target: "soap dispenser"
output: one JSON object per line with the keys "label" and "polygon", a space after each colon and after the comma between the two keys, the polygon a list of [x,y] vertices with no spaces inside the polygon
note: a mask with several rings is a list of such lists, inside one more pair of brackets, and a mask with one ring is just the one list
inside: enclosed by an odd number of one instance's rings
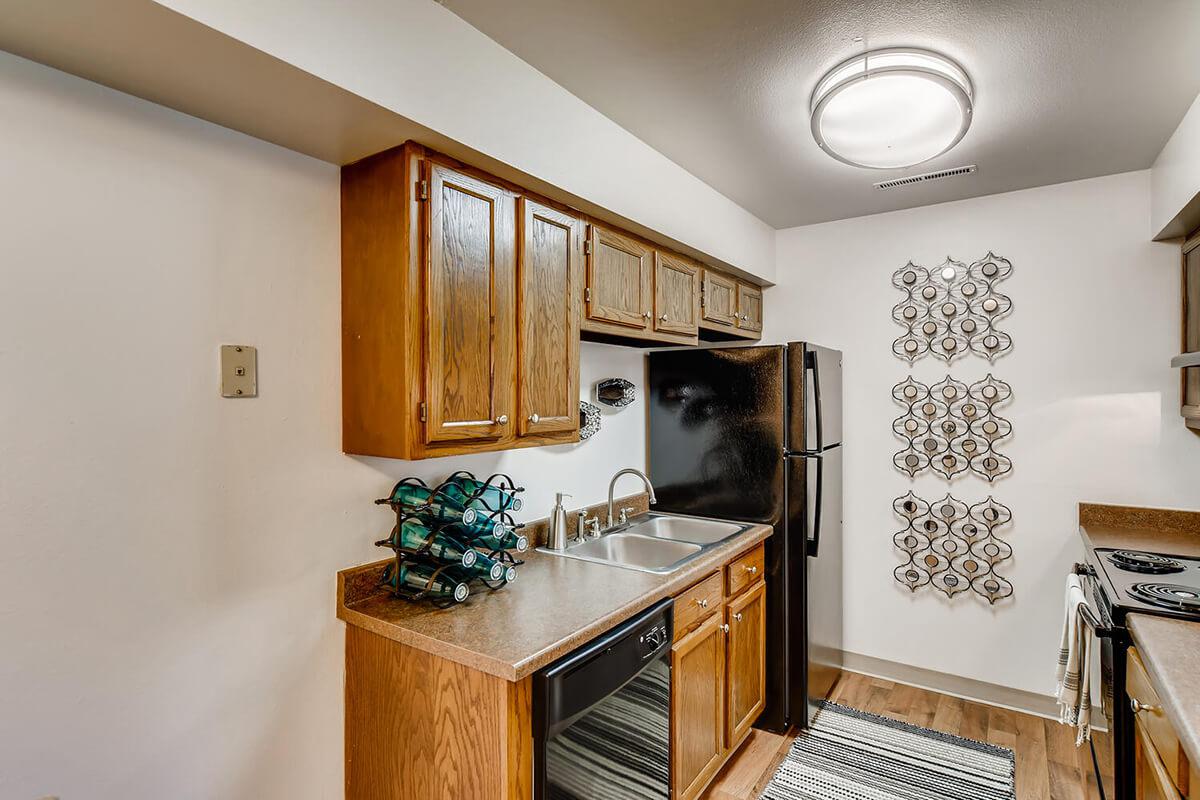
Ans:
{"label": "soap dispenser", "polygon": [[549,529],[546,548],[560,551],[566,549],[567,543],[567,522],[566,513],[563,503],[563,498],[572,496],[564,493],[556,493],[556,503],[550,516]]}

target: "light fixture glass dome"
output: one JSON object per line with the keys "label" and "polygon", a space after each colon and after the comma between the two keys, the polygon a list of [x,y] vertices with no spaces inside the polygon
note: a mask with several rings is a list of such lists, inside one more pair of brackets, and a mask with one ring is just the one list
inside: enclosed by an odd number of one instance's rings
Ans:
{"label": "light fixture glass dome", "polygon": [[902,168],[916,165],[946,152],[964,137],[972,118],[972,88],[966,73],[955,62],[935,52],[910,48],[891,48],[862,53],[834,67],[818,83],[810,104],[812,133],[819,146],[833,158],[851,165],[880,169]]}

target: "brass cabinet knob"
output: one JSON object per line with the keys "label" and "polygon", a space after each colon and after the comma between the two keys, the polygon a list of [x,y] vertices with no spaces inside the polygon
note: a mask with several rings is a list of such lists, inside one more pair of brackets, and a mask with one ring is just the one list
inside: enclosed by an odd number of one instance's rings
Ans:
{"label": "brass cabinet knob", "polygon": [[501,425],[506,425],[509,420],[508,416],[506,414],[502,414],[496,418],[495,423]]}
{"label": "brass cabinet knob", "polygon": [[735,621],[740,622],[742,621],[742,614],[739,612],[735,613],[734,613],[733,617]]}
{"label": "brass cabinet knob", "polygon": [[540,420],[540,416],[536,413],[534,413],[529,416],[528,421],[533,424],[537,424]]}

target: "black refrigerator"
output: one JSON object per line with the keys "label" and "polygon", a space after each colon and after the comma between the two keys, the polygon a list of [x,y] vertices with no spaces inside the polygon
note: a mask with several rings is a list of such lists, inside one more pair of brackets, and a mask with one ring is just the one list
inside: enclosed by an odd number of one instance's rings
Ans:
{"label": "black refrigerator", "polygon": [[766,543],[767,640],[766,707],[756,726],[781,733],[792,726],[807,727],[818,701],[827,697],[842,670],[842,353],[800,341],[785,345],[660,351],[647,355],[649,474],[659,499],[655,510],[768,524],[775,530]]}

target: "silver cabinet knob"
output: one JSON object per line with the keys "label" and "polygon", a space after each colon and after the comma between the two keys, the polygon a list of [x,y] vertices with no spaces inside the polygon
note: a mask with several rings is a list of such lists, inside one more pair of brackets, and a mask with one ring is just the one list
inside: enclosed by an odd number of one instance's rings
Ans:
{"label": "silver cabinet knob", "polygon": [[659,318],[659,320],[665,322],[668,318],[667,314],[662,314]]}
{"label": "silver cabinet knob", "polygon": [[537,424],[540,420],[540,416],[534,412],[528,417],[528,421],[533,424]]}
{"label": "silver cabinet knob", "polygon": [[721,626],[721,630],[727,635],[730,631],[730,626],[727,622]]}
{"label": "silver cabinet knob", "polygon": [[643,318],[647,320],[651,319],[651,315],[650,312],[644,312],[643,317]]}
{"label": "silver cabinet knob", "polygon": [[742,621],[742,614],[739,612],[735,613],[734,613],[733,617],[735,621],[740,622]]}
{"label": "silver cabinet knob", "polygon": [[745,571],[752,575],[756,575],[758,571],[758,566],[745,566]]}
{"label": "silver cabinet knob", "polygon": [[1160,709],[1160,707],[1142,703],[1134,697],[1130,697],[1130,703],[1132,711],[1136,714],[1144,712],[1157,713]]}
{"label": "silver cabinet knob", "polygon": [[696,600],[696,601],[700,608],[705,609],[709,606],[709,600],[701,598]]}
{"label": "silver cabinet knob", "polygon": [[506,414],[502,414],[495,419],[496,424],[502,425],[506,425],[509,420],[508,416]]}

